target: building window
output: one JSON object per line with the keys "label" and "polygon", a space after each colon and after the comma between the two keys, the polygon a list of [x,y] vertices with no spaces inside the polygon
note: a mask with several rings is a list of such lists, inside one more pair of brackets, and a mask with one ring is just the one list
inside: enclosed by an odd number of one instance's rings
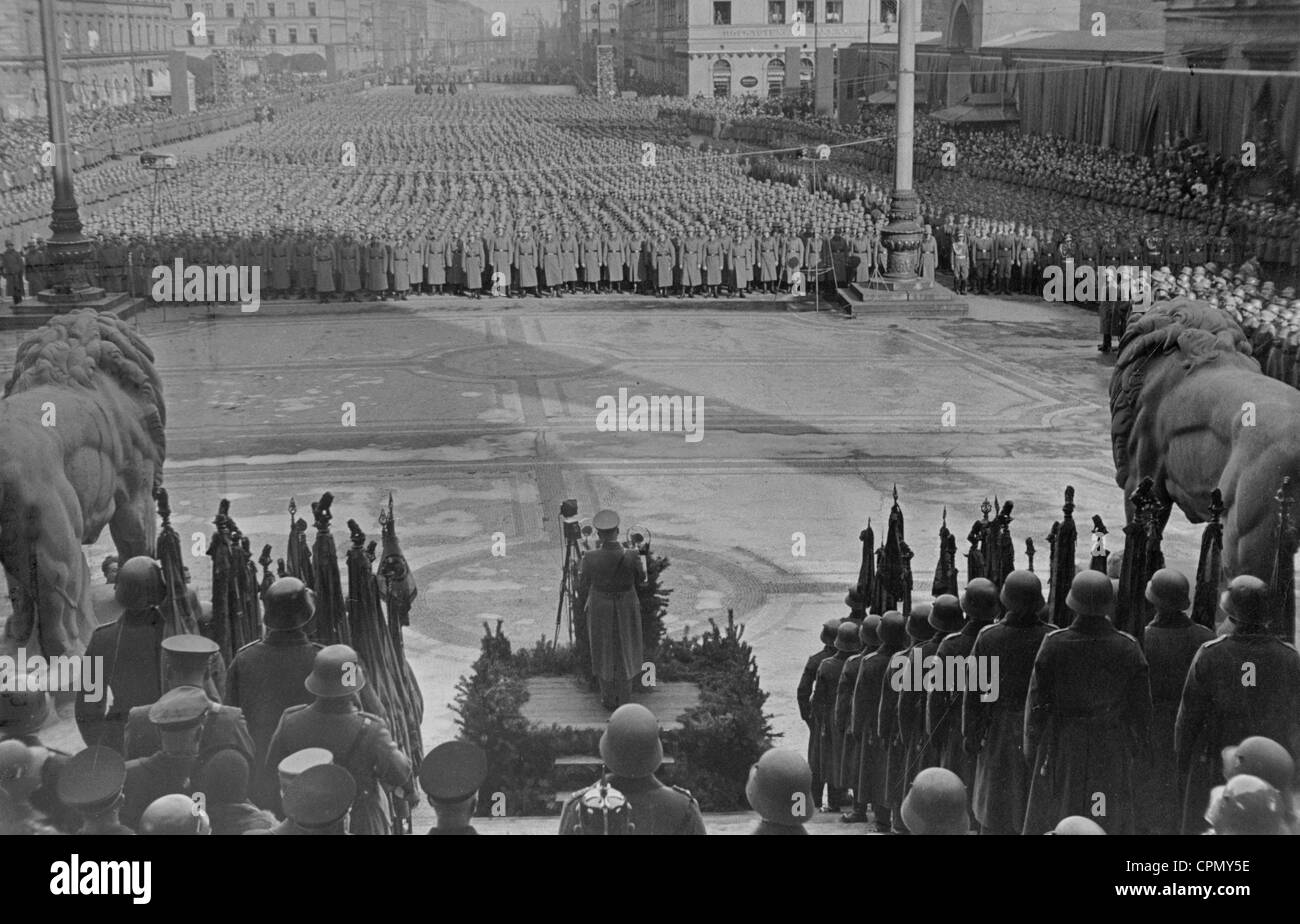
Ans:
{"label": "building window", "polygon": [[214,4],[210,2],[204,4],[204,11],[206,18],[210,19],[214,18]]}
{"label": "building window", "polygon": [[815,23],[815,0],[798,0],[797,5],[797,10],[802,16],[803,23]]}
{"label": "building window", "polygon": [[287,5],[288,17],[296,17],[296,2],[293,0],[288,0]]}
{"label": "building window", "polygon": [[251,0],[247,0],[244,5],[244,12],[246,17],[256,17],[256,4]]}
{"label": "building window", "polygon": [[814,73],[814,65],[812,60],[808,58],[802,58],[800,64],[800,81],[802,86],[806,88],[812,84]]}
{"label": "building window", "polygon": [[297,27],[288,27],[288,40],[289,44],[297,44],[298,32]]}
{"label": "building window", "polygon": [[216,43],[216,36],[217,30],[214,28],[210,28],[207,33],[208,43],[209,46],[214,46]]}
{"label": "building window", "polygon": [[196,44],[195,36],[191,30],[187,28],[185,31],[186,36],[188,45],[193,46]]}
{"label": "building window", "polygon": [[192,19],[194,11],[194,3],[187,3],[184,5],[185,11],[185,16],[187,20]]}
{"label": "building window", "polygon": [[267,14],[268,18],[276,18],[276,4],[273,2],[267,2]]}
{"label": "building window", "polygon": [[829,24],[838,24],[843,22],[843,0],[826,0],[826,22]]}
{"label": "building window", "polygon": [[783,94],[785,75],[785,65],[782,59],[771,59],[766,68],[768,93],[768,97],[778,97]]}
{"label": "building window", "polygon": [[714,63],[712,70],[713,86],[713,97],[718,98],[724,98],[729,96],[731,92],[731,64],[725,60],[719,60]]}
{"label": "building window", "polygon": [[232,45],[236,44],[235,39],[235,30],[228,27],[225,31],[225,36],[227,45]]}
{"label": "building window", "polygon": [[309,27],[308,31],[309,41],[312,44],[318,44],[318,29],[315,27]]}
{"label": "building window", "polygon": [[277,44],[277,29],[272,27],[267,29],[268,41],[271,45]]}
{"label": "building window", "polygon": [[232,1],[225,3],[225,17],[231,19],[235,18],[235,5]]}
{"label": "building window", "polygon": [[731,25],[731,2],[725,0],[725,2],[713,2],[713,21],[715,25]]}
{"label": "building window", "polygon": [[888,23],[897,22],[898,8],[897,0],[880,0],[880,12],[881,22]]}
{"label": "building window", "polygon": [[310,0],[307,4],[308,15],[311,17],[317,17],[317,4],[314,0]]}
{"label": "building window", "polygon": [[786,18],[786,5],[785,0],[769,0],[768,7],[768,18],[769,24],[785,24]]}

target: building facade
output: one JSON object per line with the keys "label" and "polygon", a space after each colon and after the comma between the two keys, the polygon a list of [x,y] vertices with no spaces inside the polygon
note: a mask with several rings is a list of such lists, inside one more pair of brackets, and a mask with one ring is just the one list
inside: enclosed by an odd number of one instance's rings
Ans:
{"label": "building facade", "polygon": [[[426,8],[429,61],[436,65],[478,66],[487,63],[495,52],[490,41],[490,19],[487,11],[464,0],[429,0]],[[516,17],[516,23],[506,23],[508,37],[517,29],[527,29],[530,25],[526,20],[520,23]]]}
{"label": "building facade", "polygon": [[1300,70],[1300,0],[1168,0],[1165,9],[1166,46],[1166,65],[1211,69],[1289,71]]}
{"label": "building facade", "polygon": [[[353,73],[380,67],[390,69],[421,61],[427,53],[428,13],[425,3],[412,0],[191,0],[172,0],[172,40],[175,47],[196,58],[206,58],[217,49],[235,49],[252,60],[274,55],[292,58],[318,55],[322,70],[332,73]],[[196,12],[204,15],[206,35],[196,35],[192,26]]]}
{"label": "building facade", "polygon": [[[67,84],[66,104],[71,111],[118,105],[148,96],[151,90],[164,86],[171,40],[169,3],[165,0],[61,0],[55,9],[65,80]],[[39,0],[0,0],[0,114],[7,119],[43,117],[46,111]]]}
{"label": "building facade", "polygon": [[795,82],[786,80],[787,49],[799,48],[799,86],[812,87],[818,57],[834,66],[834,50],[867,39],[869,30],[891,27],[897,13],[896,0],[692,0],[624,0],[620,33],[606,40],[624,52],[627,70],[643,81],[675,94],[692,96],[779,95]]}

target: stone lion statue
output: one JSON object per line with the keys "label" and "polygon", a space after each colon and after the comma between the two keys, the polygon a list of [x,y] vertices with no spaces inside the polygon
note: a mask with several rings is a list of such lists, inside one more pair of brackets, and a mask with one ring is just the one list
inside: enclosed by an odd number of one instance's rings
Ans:
{"label": "stone lion statue", "polygon": [[95,626],[89,570],[80,546],[96,541],[107,525],[121,561],[155,551],[153,492],[160,485],[165,453],[165,406],[152,352],[141,338],[116,317],[85,308],[56,318],[19,344],[16,361],[0,404],[0,556],[14,609],[6,627],[6,643],[49,655],[81,653]]}
{"label": "stone lion statue", "polygon": [[1291,500],[1300,488],[1300,390],[1262,374],[1241,328],[1228,315],[1200,301],[1178,299],[1160,304],[1132,322],[1121,340],[1119,357],[1111,381],[1112,440],[1117,482],[1129,498],[1144,476],[1153,477],[1155,494],[1164,504],[1175,503],[1193,524],[1207,521],[1212,489],[1219,488],[1225,508],[1222,562],[1225,580],[1245,572],[1269,580],[1276,552],[1277,495],[1285,476],[1291,476]]}

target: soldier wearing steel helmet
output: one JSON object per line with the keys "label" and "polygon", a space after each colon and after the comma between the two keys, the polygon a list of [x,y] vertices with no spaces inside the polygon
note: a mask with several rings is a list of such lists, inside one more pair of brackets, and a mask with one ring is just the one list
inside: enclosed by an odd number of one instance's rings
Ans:
{"label": "soldier wearing steel helmet", "polygon": [[[614,711],[600,740],[600,755],[610,773],[604,782],[625,797],[635,835],[702,835],[707,834],[698,804],[687,790],[674,786],[666,786],[654,776],[664,758],[657,719],[650,710],[638,704],[625,704]],[[565,803],[560,822],[559,834],[580,834],[582,796],[598,784],[576,793]]]}
{"label": "soldier wearing steel helmet", "polygon": [[1177,834],[1180,826],[1181,802],[1174,744],[1174,727],[1182,691],[1191,662],[1200,646],[1215,637],[1212,630],[1191,621],[1187,613],[1191,608],[1190,585],[1186,575],[1172,569],[1161,569],[1152,574],[1144,595],[1155,609],[1155,615],[1145,628],[1141,642],[1149,666],[1153,708],[1151,734],[1151,762],[1142,774],[1144,794],[1139,831],[1151,834]]}
{"label": "soldier wearing steel helmet", "polygon": [[837,630],[841,620],[833,617],[823,624],[820,636],[822,648],[807,658],[796,692],[796,699],[800,714],[809,731],[807,757],[812,773],[812,789],[820,801],[827,780],[820,761],[820,728],[811,706],[811,697],[816,679],[818,668],[823,660],[836,654],[834,644]]}
{"label": "soldier wearing steel helmet", "polygon": [[124,608],[120,619],[95,629],[84,654],[84,658],[101,658],[103,686],[96,701],[90,699],[91,691],[84,689],[77,691],[75,711],[78,728],[87,745],[99,744],[122,752],[125,723],[131,708],[156,702],[162,694],[162,642],[165,630],[164,619],[158,608],[166,593],[162,570],[158,562],[146,556],[136,556],[121,566],[115,586],[115,599]]}
{"label": "soldier wearing steel helmet", "polygon": [[844,823],[861,823],[867,821],[868,803],[862,799],[858,789],[860,770],[861,744],[852,722],[853,704],[858,673],[864,659],[880,645],[876,632],[881,617],[865,614],[865,594],[851,592],[846,601],[854,608],[849,621],[858,623],[861,648],[846,660],[838,682],[835,709],[836,726],[843,739],[839,779],[843,788],[854,792],[851,811],[840,817]]}
{"label": "soldier wearing steel helmet", "polygon": [[274,769],[284,757],[304,748],[319,747],[330,750],[335,761],[350,772],[357,784],[357,794],[351,812],[351,832],[357,834],[389,834],[390,823],[381,786],[393,790],[396,797],[414,805],[416,798],[411,763],[395,744],[384,717],[362,710],[358,693],[368,682],[357,651],[345,645],[331,645],[318,652],[304,686],[315,699],[311,704],[286,709],[270,742],[261,774],[258,803],[278,814],[282,812],[279,788],[275,784]]}
{"label": "soldier wearing steel helmet", "polygon": [[1198,818],[1210,786],[1214,784],[1222,749],[1252,735],[1262,735],[1281,743],[1293,756],[1300,751],[1300,655],[1292,645],[1274,636],[1268,628],[1269,592],[1265,582],[1251,575],[1240,575],[1231,581],[1220,602],[1232,624],[1234,632],[1205,642],[1194,655],[1182,693],[1174,730],[1179,778],[1183,785],[1183,832],[1192,833],[1199,828]]}
{"label": "soldier wearing steel helmet", "polygon": [[[965,748],[962,733],[962,719],[963,691],[939,689],[928,690],[926,702],[926,730],[935,742],[939,765],[956,773],[969,788],[974,785],[975,759]],[[947,664],[949,658],[965,658],[969,655],[980,632],[999,616],[999,592],[995,584],[986,578],[974,578],[966,586],[960,603],[966,618],[959,630],[945,636],[935,650],[941,664]]]}
{"label": "soldier wearing steel helmet", "polygon": [[889,831],[891,824],[890,809],[886,802],[888,755],[887,743],[878,735],[878,723],[883,691],[888,685],[891,672],[896,666],[892,659],[904,649],[908,639],[904,617],[896,611],[889,611],[882,615],[868,617],[868,622],[874,618],[878,647],[862,661],[855,685],[850,728],[860,744],[859,773],[855,788],[855,802],[871,806],[876,830],[881,833]]}
{"label": "soldier wearing steel helmet", "polygon": [[837,810],[844,796],[844,790],[840,780],[840,759],[842,755],[843,738],[836,733],[834,712],[840,675],[849,656],[857,652],[861,645],[857,623],[846,620],[837,627],[833,655],[819,663],[810,702],[818,730],[819,759],[828,788],[827,804],[832,811]]}
{"label": "soldier wearing steel helmet", "polygon": [[1045,636],[1055,628],[1043,620],[1044,601],[1040,579],[1032,571],[1016,570],[1007,575],[999,596],[1006,615],[999,621],[980,630],[969,654],[976,659],[997,659],[999,688],[997,700],[985,701],[978,690],[967,690],[963,696],[961,723],[964,749],[975,758],[974,777],[971,787],[973,812],[983,834],[1021,834],[1030,783],[1024,743],[1024,708],[1035,658]]}
{"label": "soldier wearing steel helmet", "polygon": [[[907,632],[913,644],[903,652],[903,664],[899,669],[910,677],[916,663],[923,665],[934,656],[942,639],[962,626],[960,606],[955,598],[943,594],[931,604],[921,603],[914,605],[907,619]],[[923,687],[910,684],[896,693],[896,709],[898,733],[903,745],[902,765],[906,768],[905,787],[919,769],[937,764],[936,741],[926,733],[926,692]],[[901,815],[892,820],[901,824]]]}
{"label": "soldier wearing steel helmet", "polygon": [[747,800],[760,819],[750,834],[761,835],[807,835],[805,824],[815,811],[811,783],[811,771],[806,760],[795,751],[773,748],[765,752],[752,767],[746,785]]}
{"label": "soldier wearing steel helmet", "polygon": [[264,595],[264,637],[239,649],[230,665],[227,678],[227,704],[243,711],[254,744],[253,767],[260,768],[273,733],[285,709],[311,702],[311,696],[303,685],[322,646],[312,641],[305,631],[314,614],[314,593],[298,578],[286,577],[273,582]]}
{"label": "soldier wearing steel helmet", "polygon": [[1214,835],[1281,835],[1290,833],[1287,812],[1282,795],[1275,787],[1259,777],[1248,774],[1240,774],[1230,779],[1226,784],[1215,787],[1210,794],[1208,807],[1203,817],[1210,825]]}
{"label": "soldier wearing steel helmet", "polygon": [[941,836],[968,835],[970,831],[967,789],[960,777],[946,768],[930,767],[921,770],[916,776],[902,804],[901,813],[908,832],[914,835],[937,835]]}
{"label": "soldier wearing steel helmet", "polygon": [[1075,616],[1070,626],[1047,634],[1035,659],[1025,710],[1025,753],[1033,762],[1033,772],[1023,834],[1042,834],[1067,815],[1080,814],[1095,818],[1110,834],[1135,832],[1134,764],[1141,744],[1147,742],[1151,707],[1147,663],[1135,638],[1114,628],[1109,619],[1114,603],[1114,590],[1108,577],[1089,569],[1074,576],[1066,603]]}

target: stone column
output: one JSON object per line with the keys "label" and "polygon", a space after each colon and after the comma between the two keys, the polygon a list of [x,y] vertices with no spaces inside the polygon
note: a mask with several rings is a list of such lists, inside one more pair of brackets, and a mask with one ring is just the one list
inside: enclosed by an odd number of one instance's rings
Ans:
{"label": "stone column", "polygon": [[39,296],[42,302],[73,305],[103,296],[102,290],[89,288],[88,263],[93,256],[93,244],[83,235],[73,180],[72,147],[67,138],[66,117],[61,73],[60,36],[56,25],[55,0],[40,0],[41,27],[50,140],[54,148],[52,221],[50,225],[53,235],[46,243],[46,250],[54,270],[54,284]]}
{"label": "stone column", "polygon": [[892,288],[922,288],[925,284],[918,274],[920,248],[923,237],[919,198],[913,189],[914,117],[914,89],[916,54],[916,36],[919,7],[919,0],[899,0],[899,27],[896,120],[896,147],[894,191],[883,236],[883,245],[888,252],[888,263],[884,281]]}

